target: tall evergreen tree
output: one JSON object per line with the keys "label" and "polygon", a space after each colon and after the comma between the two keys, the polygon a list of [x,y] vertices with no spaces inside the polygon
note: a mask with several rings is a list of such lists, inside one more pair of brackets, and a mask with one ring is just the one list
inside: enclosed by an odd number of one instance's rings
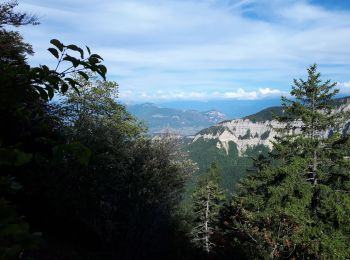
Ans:
{"label": "tall evergreen tree", "polygon": [[225,194],[219,183],[222,178],[220,170],[217,164],[213,163],[210,167],[207,172],[198,182],[196,190],[192,193],[193,213],[195,218],[193,228],[191,232],[192,240],[197,247],[202,249],[207,254],[213,254],[214,250],[217,245],[216,240],[219,232],[218,225],[218,219],[219,213],[225,199]]}
{"label": "tall evergreen tree", "polygon": [[329,138],[329,132],[335,133],[339,133],[340,123],[344,122],[345,114],[339,111],[334,111],[335,107],[332,100],[339,90],[335,89],[336,83],[332,83],[328,80],[324,82],[320,79],[320,74],[317,70],[316,63],[308,68],[308,78],[305,82],[303,79],[295,80],[291,93],[294,99],[289,99],[282,96],[282,104],[285,116],[277,117],[277,120],[283,124],[283,127],[276,129],[280,135],[275,143],[274,147],[279,159],[287,160],[297,154],[305,158],[309,158],[309,167],[308,176],[313,185],[317,185],[320,176],[319,171],[319,166],[326,161],[327,155],[324,151],[334,140],[334,138]]}
{"label": "tall evergreen tree", "polygon": [[346,114],[342,112],[340,107],[335,107],[332,101],[338,90],[333,88],[337,85],[328,81],[322,82],[315,64],[308,68],[308,80],[299,79],[294,81],[291,94],[294,99],[282,98],[284,112],[283,116],[276,118],[281,124],[281,128],[276,129],[279,135],[274,143],[273,157],[279,161],[278,165],[272,166],[266,165],[260,168],[255,175],[250,176],[241,182],[240,192],[233,199],[230,211],[225,220],[227,232],[234,245],[238,244],[248,252],[261,257],[274,259],[299,257],[304,258],[333,258],[344,259],[350,257],[350,251],[347,246],[350,241],[349,233],[350,221],[346,216],[350,213],[349,174],[349,162],[346,157],[348,144],[348,137],[341,132],[340,125],[346,118]]}

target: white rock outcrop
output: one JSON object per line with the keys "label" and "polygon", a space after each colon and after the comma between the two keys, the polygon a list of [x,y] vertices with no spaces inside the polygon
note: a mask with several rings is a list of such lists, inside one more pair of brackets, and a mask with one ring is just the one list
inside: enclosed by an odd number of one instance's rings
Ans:
{"label": "white rock outcrop", "polygon": [[278,127],[284,127],[276,121],[258,122],[254,123],[248,119],[240,119],[236,120],[228,121],[217,124],[216,126],[220,128],[215,134],[208,133],[195,135],[193,142],[195,142],[202,137],[204,140],[213,139],[218,140],[216,147],[220,149],[224,149],[228,155],[229,149],[229,144],[232,140],[237,146],[238,151],[240,155],[244,153],[249,146],[263,145],[268,146],[271,150],[272,146],[271,142],[276,134],[276,132],[272,129]]}
{"label": "white rock outcrop", "polygon": [[[273,120],[272,121],[254,122],[248,119],[236,119],[238,120],[225,121],[204,130],[194,136],[193,141],[194,142],[201,138],[205,140],[210,140],[212,139],[217,140],[216,147],[219,149],[224,149],[228,155],[229,149],[229,143],[234,142],[237,146],[239,155],[242,155],[246,151],[248,147],[252,147],[258,145],[268,146],[271,151],[273,145],[272,142],[277,134],[273,129],[279,128],[283,128],[285,125]],[[348,103],[337,108],[335,112],[350,112],[350,104]],[[350,132],[350,123],[348,121],[342,123],[341,131],[348,133]],[[328,135],[329,130],[321,135]],[[300,127],[300,124],[296,124],[297,128]]]}

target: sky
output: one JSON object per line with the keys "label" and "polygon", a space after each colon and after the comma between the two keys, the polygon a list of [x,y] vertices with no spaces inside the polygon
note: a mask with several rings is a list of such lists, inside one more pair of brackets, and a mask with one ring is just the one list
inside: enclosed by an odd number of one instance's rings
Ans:
{"label": "sky", "polygon": [[26,41],[33,45],[35,55],[29,59],[31,64],[54,64],[55,60],[47,51],[50,39],[56,38],[67,44],[88,45],[92,51],[101,55],[108,70],[108,79],[119,83],[119,98],[126,102],[159,102],[179,100],[194,100],[198,101],[219,100],[254,100],[276,98],[289,93],[293,78],[306,78],[306,68],[313,63],[317,63],[324,79],[330,79],[337,82],[342,94],[350,94],[350,1],[346,0],[160,0],[58,0],[54,1],[42,0],[20,0],[18,9],[38,15],[41,25],[33,27],[25,27],[20,29]]}

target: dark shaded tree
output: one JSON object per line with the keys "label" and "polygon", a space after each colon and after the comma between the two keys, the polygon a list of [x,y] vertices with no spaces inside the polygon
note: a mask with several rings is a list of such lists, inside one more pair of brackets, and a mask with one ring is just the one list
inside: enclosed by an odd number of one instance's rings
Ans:
{"label": "dark shaded tree", "polygon": [[[36,17],[23,12],[16,12],[17,1],[0,3],[0,116],[2,124],[0,126],[0,185],[1,207],[0,254],[3,259],[20,257],[26,254],[24,250],[32,247],[35,234],[31,234],[30,229],[24,217],[26,210],[21,205],[21,192],[27,183],[21,182],[35,172],[42,174],[44,171],[39,162],[52,160],[52,151],[54,147],[62,142],[56,132],[58,120],[49,113],[47,100],[58,92],[63,92],[70,87],[74,87],[75,82],[66,77],[64,70],[59,73],[57,69],[50,69],[46,66],[30,67],[26,61],[27,55],[33,54],[31,46],[23,41],[22,37],[18,32],[11,30],[11,26],[34,25],[38,24]],[[65,60],[67,65],[72,64],[72,70],[65,72],[76,72],[73,68],[82,69],[81,72],[93,70],[104,76],[106,68],[100,66],[100,58],[95,57],[91,60],[76,59],[78,62],[69,59]],[[51,42],[63,50],[68,49],[72,51],[77,47],[72,45],[65,46],[56,40]],[[36,179],[32,179],[29,183],[35,183]],[[64,53],[61,60],[67,57]]]}
{"label": "dark shaded tree", "polygon": [[[24,204],[29,204],[32,216],[45,232],[60,238],[58,244],[48,240],[47,250],[51,249],[51,255],[58,254],[57,247],[66,247],[66,258],[73,254],[101,257],[117,257],[131,259],[136,259],[152,256],[156,258],[170,256],[175,249],[172,240],[175,234],[173,216],[180,201],[185,180],[192,171],[193,165],[177,147],[179,141],[170,136],[152,140],[145,136],[143,128],[115,99],[117,95],[117,84],[109,81],[89,80],[89,82],[82,77],[76,79],[81,86],[78,93],[72,90],[67,92],[67,96],[62,98],[54,113],[61,121],[60,132],[65,143],[54,148],[54,160],[47,165],[48,174],[40,176],[35,184],[22,191],[26,200]],[[88,162],[85,155],[80,158],[84,147],[88,148]],[[77,151],[77,144],[83,145]],[[32,180],[33,176],[26,181]],[[46,217],[42,218],[43,213]]]}

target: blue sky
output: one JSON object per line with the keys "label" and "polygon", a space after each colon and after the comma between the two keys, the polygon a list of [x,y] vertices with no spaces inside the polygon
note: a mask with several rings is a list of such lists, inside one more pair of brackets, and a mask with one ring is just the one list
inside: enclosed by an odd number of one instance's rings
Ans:
{"label": "blue sky", "polygon": [[108,68],[108,79],[118,81],[120,98],[127,102],[186,100],[208,100],[229,99],[250,100],[276,97],[289,92],[293,78],[305,77],[306,67],[316,62],[325,79],[336,81],[343,94],[350,94],[350,1],[344,0],[190,0],[122,0],[58,0],[54,1],[40,0],[21,0],[19,8],[38,15],[42,25],[20,29],[26,40],[32,44],[36,53],[29,61],[33,64],[53,64],[53,59],[48,53],[49,39],[56,38],[67,44],[73,43],[82,46],[87,45],[95,52],[103,57]]}

